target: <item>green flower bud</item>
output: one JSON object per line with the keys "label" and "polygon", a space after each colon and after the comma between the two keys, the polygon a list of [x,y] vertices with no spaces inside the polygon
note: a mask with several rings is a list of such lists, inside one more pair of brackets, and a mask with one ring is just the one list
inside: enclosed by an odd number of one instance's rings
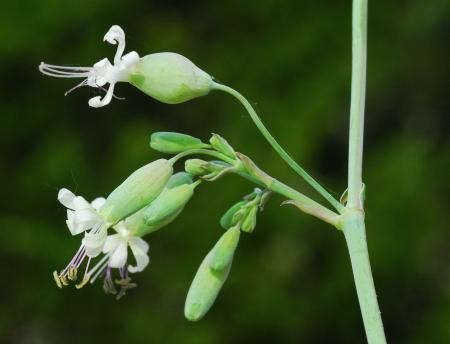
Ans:
{"label": "green flower bud", "polygon": [[179,133],[171,132],[156,132],[151,135],[150,144],[151,148],[160,152],[165,153],[172,154],[176,154],[190,149],[207,148],[210,146],[203,143],[200,139],[187,135]]}
{"label": "green flower bud", "polygon": [[242,223],[241,227],[242,231],[249,233],[253,232],[253,231],[256,226],[258,207],[259,206],[252,206],[247,213],[245,218],[242,222]]}
{"label": "green flower bud", "polygon": [[206,314],[213,304],[229,274],[231,267],[231,263],[224,269],[219,271],[212,269],[210,265],[211,251],[202,262],[192,282],[187,295],[184,311],[185,317],[189,320],[194,321],[198,321]]}
{"label": "green flower bud", "polygon": [[130,83],[148,95],[164,103],[171,104],[176,104],[184,102],[194,98],[208,94],[212,90],[213,80],[207,73],[200,69],[188,59],[179,54],[166,52],[147,55],[142,58],[134,65],[129,78]]}
{"label": "green flower bud", "polygon": [[141,236],[151,233],[165,226],[174,220],[181,212],[186,204],[193,195],[195,187],[199,184],[199,182],[176,185],[177,179],[180,181],[184,178],[174,179],[169,187],[166,187],[156,199],[146,207],[135,214],[126,219],[125,224],[129,228],[134,232],[134,235]]}
{"label": "green flower bud", "polygon": [[222,217],[220,220],[220,223],[223,229],[228,229],[235,225],[236,223],[234,216],[241,208],[242,206],[246,204],[246,201],[240,201],[227,210],[227,211]]}
{"label": "green flower bud", "polygon": [[210,143],[214,149],[229,157],[234,159],[236,158],[236,154],[234,150],[228,142],[223,138],[217,134],[213,134],[210,140]]}
{"label": "green flower bud", "polygon": [[236,226],[226,231],[221,237],[214,247],[211,252],[210,259],[210,264],[211,268],[218,271],[222,271],[231,264],[233,257],[239,241],[240,234],[240,230],[238,226]]}
{"label": "green flower bud", "polygon": [[187,159],[185,162],[185,170],[186,172],[196,176],[200,176],[205,174],[209,172],[208,171],[206,167],[207,166],[207,162],[203,160],[199,159]]}
{"label": "green flower bud", "polygon": [[159,159],[140,168],[133,173],[107,197],[106,201],[99,211],[99,214],[107,221],[114,224],[140,209],[144,207],[156,198],[160,194],[173,172],[173,168],[171,162],[165,159]]}

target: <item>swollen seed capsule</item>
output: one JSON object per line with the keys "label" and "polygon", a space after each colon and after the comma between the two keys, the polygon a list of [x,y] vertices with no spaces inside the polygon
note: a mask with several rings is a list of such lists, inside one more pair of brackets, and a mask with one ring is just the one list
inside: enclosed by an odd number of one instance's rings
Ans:
{"label": "swollen seed capsule", "polygon": [[220,223],[223,229],[228,229],[230,228],[238,222],[233,220],[235,214],[240,210],[242,206],[246,204],[246,201],[240,201],[227,210],[227,211],[222,217],[220,220]]}
{"label": "swollen seed capsule", "polygon": [[181,212],[186,204],[193,195],[195,187],[197,186],[200,181],[188,184],[183,184],[176,186],[173,185],[169,188],[165,188],[155,200],[142,210],[126,219],[125,223],[134,233],[134,235],[141,236],[151,233],[161,228],[174,220]]}
{"label": "swollen seed capsule", "polygon": [[169,52],[164,52],[147,55],[141,58],[133,67],[129,77],[129,82],[143,92],[152,97],[164,103],[171,104],[176,104],[184,102],[194,98],[208,94],[212,90],[213,80],[207,73],[200,69],[188,59],[181,55]]}
{"label": "swollen seed capsule", "polygon": [[186,318],[191,321],[198,321],[206,314],[213,304],[229,274],[231,267],[231,263],[224,269],[220,271],[215,270],[210,267],[210,263],[211,251],[202,262],[193,280],[188,292],[185,304],[184,313]]}
{"label": "swollen seed capsule", "polygon": [[221,271],[231,264],[234,254],[238,244],[240,235],[240,231],[239,227],[233,227],[225,232],[218,241],[212,250],[210,254],[210,264],[211,268],[217,271]]}
{"label": "swollen seed capsule", "polygon": [[179,133],[171,132],[158,132],[151,135],[150,144],[151,148],[158,151],[163,153],[174,154],[182,152],[191,149],[208,148],[210,145],[205,144],[199,139],[192,136]]}
{"label": "swollen seed capsule", "polygon": [[108,196],[103,206],[100,208],[99,213],[107,222],[114,224],[133,213],[146,206],[160,194],[173,172],[172,163],[165,159],[159,159],[140,168],[134,172]]}

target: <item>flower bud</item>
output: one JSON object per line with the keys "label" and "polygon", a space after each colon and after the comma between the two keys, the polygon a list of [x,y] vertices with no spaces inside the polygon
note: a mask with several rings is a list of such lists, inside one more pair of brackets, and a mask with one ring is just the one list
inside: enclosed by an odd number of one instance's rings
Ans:
{"label": "flower bud", "polygon": [[209,172],[208,171],[206,167],[207,166],[207,162],[203,160],[199,159],[187,159],[185,162],[185,170],[186,172],[196,176],[200,176],[205,174]]}
{"label": "flower bud", "polygon": [[185,304],[184,312],[186,319],[193,321],[198,321],[206,314],[213,304],[216,298],[228,276],[231,268],[231,262],[225,269],[218,271],[211,268],[210,263],[210,259],[212,254],[212,250],[202,262],[193,280],[188,292]]}
{"label": "flower bud", "polygon": [[240,234],[240,230],[238,226],[236,226],[228,230],[223,234],[214,247],[211,252],[210,260],[210,264],[211,268],[217,271],[221,271],[231,264],[233,257],[239,241]]}
{"label": "flower bud", "polygon": [[192,183],[192,178],[189,183],[184,183],[188,177],[188,174],[184,173],[181,175],[175,175],[158,197],[146,207],[126,219],[125,224],[136,236],[143,236],[153,232],[165,226],[174,220],[181,212],[186,204],[193,195],[195,187],[197,186],[200,181]]}
{"label": "flower bud", "polygon": [[171,162],[165,159],[159,159],[148,164],[140,168],[133,173],[107,197],[106,201],[99,211],[99,214],[107,221],[114,224],[133,213],[144,207],[156,198],[160,194],[173,172],[173,168]]}
{"label": "flower bud", "polygon": [[171,154],[175,154],[191,149],[207,148],[210,146],[203,143],[200,139],[187,135],[179,133],[171,132],[156,132],[151,135],[150,144],[151,148],[160,152],[165,153]]}
{"label": "flower bud", "polygon": [[258,207],[259,206],[252,206],[248,211],[242,223],[241,227],[242,231],[249,233],[253,232],[253,231],[256,226]]}
{"label": "flower bud", "polygon": [[242,206],[246,204],[246,201],[240,201],[227,210],[227,211],[222,217],[220,220],[220,223],[223,229],[228,229],[235,225],[236,223],[234,216],[241,208]]}
{"label": "flower bud", "polygon": [[210,143],[213,148],[223,154],[229,157],[234,159],[236,158],[236,154],[234,150],[228,142],[223,138],[217,134],[213,134],[210,140]]}
{"label": "flower bud", "polygon": [[184,102],[194,98],[208,94],[212,90],[213,80],[207,73],[200,69],[188,59],[181,55],[169,52],[164,52],[147,55],[143,57],[134,65],[129,78],[130,83],[148,95],[164,103],[171,104],[176,104]]}

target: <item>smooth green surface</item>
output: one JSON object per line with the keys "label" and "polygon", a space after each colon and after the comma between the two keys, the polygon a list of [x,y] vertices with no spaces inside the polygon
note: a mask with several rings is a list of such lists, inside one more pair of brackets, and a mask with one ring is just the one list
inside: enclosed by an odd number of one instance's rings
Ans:
{"label": "smooth green surface", "polygon": [[[0,14],[1,132],[0,136],[2,199],[0,214],[0,261],[4,281],[0,298],[0,342],[45,343],[137,343],[223,344],[228,343],[361,343],[364,332],[347,253],[341,233],[291,207],[278,207],[283,199],[275,194],[259,217],[254,234],[242,235],[231,273],[213,308],[202,321],[192,324],[182,315],[186,293],[200,263],[222,233],[218,220],[232,204],[253,190],[253,185],[233,175],[201,187],[178,218],[165,230],[149,235],[151,265],[133,277],[138,286],[118,302],[104,294],[100,283],[77,290],[56,288],[50,272],[64,267],[79,246],[79,239],[71,236],[64,223],[66,212],[56,199],[58,189],[65,186],[89,200],[108,195],[126,176],[151,160],[166,157],[149,149],[148,138],[153,131],[178,131],[207,141],[213,131],[226,138],[233,147],[254,159],[265,170],[320,202],[320,198],[281,161],[257,131],[239,103],[219,92],[176,106],[163,105],[126,84],[116,84],[116,94],[127,98],[100,109],[90,109],[86,102],[98,92],[84,87],[64,98],[64,94],[76,82],[46,78],[37,72],[39,62],[89,66],[104,57],[112,58],[116,49],[101,40],[111,24],[120,24],[127,33],[127,50],[137,50],[141,55],[161,51],[176,51],[188,57],[206,72],[243,93],[255,107],[267,127],[292,156],[338,198],[345,189],[351,58],[351,2],[262,1],[196,2],[101,1],[55,2],[10,2]],[[366,222],[371,262],[389,342],[402,344],[445,343],[450,336],[450,304],[448,207],[450,152],[445,124],[448,119],[449,50],[447,28],[450,16],[448,0],[396,2],[383,0],[371,2],[369,34],[364,181],[366,185]],[[178,162],[175,169],[181,170],[184,163]]]}

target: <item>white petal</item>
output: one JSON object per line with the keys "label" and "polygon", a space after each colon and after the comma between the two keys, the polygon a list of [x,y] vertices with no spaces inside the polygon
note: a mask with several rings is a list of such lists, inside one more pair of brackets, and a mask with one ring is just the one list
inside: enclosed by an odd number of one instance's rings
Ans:
{"label": "white petal", "polygon": [[76,196],[69,190],[64,188],[58,191],[58,201],[66,207],[66,208],[73,209],[73,202]]}
{"label": "white petal", "polygon": [[136,261],[136,266],[129,266],[128,269],[130,273],[140,272],[147,266],[150,260],[148,254],[149,245],[142,239],[138,237],[133,237],[129,239],[129,244],[133,254]]}
{"label": "white petal", "polygon": [[92,231],[85,234],[85,236],[82,241],[86,248],[86,252],[89,257],[95,257],[99,254],[100,254],[102,250],[106,240],[107,232],[106,228],[103,228],[99,230],[101,231],[96,232],[96,233]]}
{"label": "white petal", "polygon": [[91,202],[91,206],[96,210],[99,210],[103,205],[105,203],[106,199],[102,197],[99,197],[95,199]]}
{"label": "white petal", "polygon": [[126,263],[127,259],[127,242],[124,240],[120,240],[117,247],[116,248],[112,253],[110,256],[110,259],[108,265],[113,268],[119,268],[123,267]]}
{"label": "white petal", "polygon": [[73,204],[73,208],[71,208],[75,210],[86,209],[92,209],[92,207],[89,202],[88,202],[81,196],[77,196],[73,199],[72,206]]}
{"label": "white petal", "polygon": [[118,235],[120,234],[115,234],[107,236],[103,249],[103,253],[109,253],[115,250],[118,246],[121,240],[121,237]]}

